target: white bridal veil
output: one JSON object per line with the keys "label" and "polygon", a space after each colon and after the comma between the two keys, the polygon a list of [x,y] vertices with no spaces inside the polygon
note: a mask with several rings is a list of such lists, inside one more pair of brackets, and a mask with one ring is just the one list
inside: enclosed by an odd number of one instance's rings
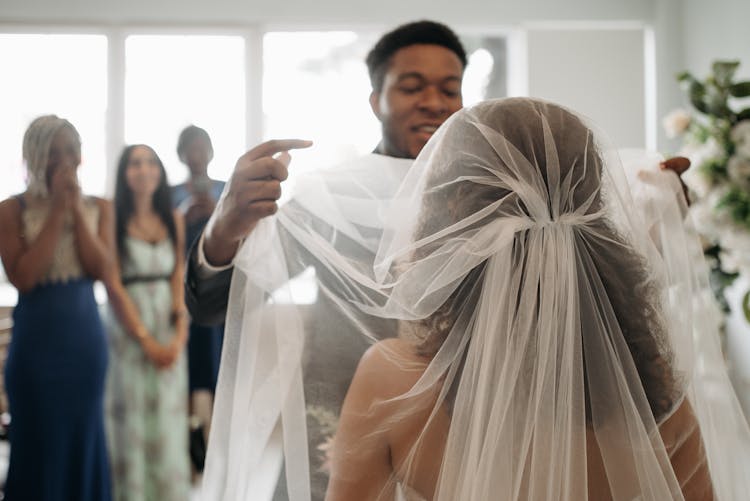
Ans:
{"label": "white bridal veil", "polygon": [[[328,485],[328,499],[525,500],[636,500],[699,499],[743,500],[750,499],[750,433],[727,377],[701,249],[686,217],[678,180],[649,166],[647,157],[627,158],[629,183],[620,160],[581,117],[556,105],[530,99],[488,101],[457,113],[440,128],[408,171],[398,162],[329,170],[299,178],[293,199],[274,217],[263,220],[243,247],[236,262],[203,491],[205,499],[231,501],[258,499],[254,476],[278,421],[283,431],[285,497],[293,501],[322,499]],[[301,305],[289,280],[310,266],[314,268],[319,298],[311,305]],[[359,362],[355,383],[346,391]]]}

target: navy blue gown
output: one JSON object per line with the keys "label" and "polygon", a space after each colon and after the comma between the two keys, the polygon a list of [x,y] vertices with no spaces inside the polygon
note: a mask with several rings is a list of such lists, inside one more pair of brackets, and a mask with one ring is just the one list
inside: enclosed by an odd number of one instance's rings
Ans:
{"label": "navy blue gown", "polygon": [[[5,369],[5,381],[11,415],[10,434],[10,462],[5,491],[5,501],[107,501],[111,499],[110,476],[103,417],[104,407],[103,401],[107,366],[107,350],[106,339],[93,292],[93,282],[81,276],[80,269],[62,270],[70,260],[73,235],[65,235],[60,239],[49,278],[29,292],[21,293],[13,313],[14,324]],[[33,237],[40,218],[30,213],[24,220],[27,238]],[[52,279],[56,276],[67,276],[64,280]]]}

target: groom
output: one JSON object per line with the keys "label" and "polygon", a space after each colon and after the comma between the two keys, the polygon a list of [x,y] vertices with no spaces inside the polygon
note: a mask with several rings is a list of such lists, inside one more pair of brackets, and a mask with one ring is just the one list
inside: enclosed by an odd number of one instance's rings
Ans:
{"label": "groom", "polygon": [[[462,107],[461,83],[467,60],[464,48],[455,33],[446,26],[430,21],[419,21],[401,26],[383,36],[369,53],[366,60],[372,86],[370,105],[381,124],[382,137],[373,154],[400,159],[414,159],[438,127],[451,115]],[[228,183],[227,194],[218,204],[203,233],[190,252],[186,284],[186,303],[193,319],[199,323],[214,324],[224,322],[232,270],[232,261],[241,243],[253,230],[260,219],[276,212],[281,191],[280,184],[288,176],[289,150],[310,146],[307,142],[294,140],[264,142],[240,158]]]}
{"label": "groom", "polygon": [[[369,53],[366,61],[372,85],[371,108],[381,123],[382,138],[372,154],[352,162],[354,166],[386,172],[405,173],[431,136],[446,119],[462,107],[461,83],[467,59],[464,49],[455,33],[444,25],[427,20],[400,26],[380,39]],[[242,241],[250,235],[259,220],[278,211],[276,203],[281,193],[280,183],[287,178],[288,150],[310,146],[304,140],[268,141],[251,150],[239,159],[227,187],[203,233],[190,250],[186,283],[186,302],[194,321],[210,324],[224,322],[232,273],[232,262]],[[304,366],[306,404],[307,402],[312,496],[315,500],[324,498],[328,475],[321,472],[322,456],[316,447],[330,438],[331,423],[335,421],[358,360],[368,346],[367,341],[342,343],[340,336],[315,326],[325,321],[325,317],[336,314],[333,305],[314,308],[316,314],[309,319],[306,330],[315,333],[306,340]],[[341,387],[340,395],[323,394],[322,388],[330,387],[332,381]],[[284,482],[280,482],[273,499],[287,499]]]}

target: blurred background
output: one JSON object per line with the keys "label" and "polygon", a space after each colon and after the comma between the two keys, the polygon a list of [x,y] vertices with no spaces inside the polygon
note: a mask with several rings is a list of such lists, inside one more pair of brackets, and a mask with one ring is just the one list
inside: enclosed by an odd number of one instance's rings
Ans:
{"label": "blurred background", "polygon": [[[294,170],[321,168],[372,150],[379,138],[379,125],[368,107],[369,83],[363,57],[380,34],[401,23],[424,18],[445,22],[460,34],[471,57],[464,80],[464,102],[468,105],[486,98],[525,95],[550,99],[574,108],[595,121],[618,147],[648,148],[669,155],[681,150],[681,140],[668,137],[660,123],[673,108],[690,106],[675,76],[685,70],[703,79],[716,59],[740,60],[736,79],[750,79],[750,3],[746,0],[464,0],[456,3],[419,0],[344,1],[200,0],[71,0],[3,0],[0,4],[0,200],[25,190],[25,172],[21,157],[22,135],[32,118],[51,112],[72,120],[84,140],[80,176],[84,192],[112,197],[116,159],[124,144],[143,142],[153,146],[164,162],[171,185],[185,181],[188,173],[176,156],[177,135],[186,125],[196,124],[208,130],[216,153],[208,175],[226,181],[239,154],[266,137],[298,137],[314,140],[315,148],[295,153]],[[733,345],[736,385],[747,396],[750,365],[750,334]],[[9,313],[17,298],[0,269],[0,344],[6,345],[10,334]],[[0,411],[7,407],[0,396]]]}

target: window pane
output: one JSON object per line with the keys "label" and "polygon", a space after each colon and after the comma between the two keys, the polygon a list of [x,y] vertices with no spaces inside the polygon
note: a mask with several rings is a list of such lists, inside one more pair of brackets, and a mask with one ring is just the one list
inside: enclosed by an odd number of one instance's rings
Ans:
{"label": "window pane", "polygon": [[462,36],[462,41],[467,52],[468,64],[465,72],[462,91],[463,91],[464,105],[469,106],[486,99],[507,97],[507,47],[506,38],[501,36]]}
{"label": "window pane", "polygon": [[[380,126],[369,106],[370,83],[364,58],[381,34],[373,32],[363,33],[336,31],[332,32],[270,32],[264,36],[264,75],[263,90],[264,138],[297,137],[314,140],[315,144],[312,149],[294,153],[293,171],[329,166],[349,158],[372,151],[380,139]],[[470,59],[463,86],[465,104],[472,104],[488,97],[501,97],[506,96],[505,37],[470,36],[462,38]]]}
{"label": "window pane", "polygon": [[54,114],[68,119],[77,127],[82,139],[82,163],[78,174],[84,193],[101,195],[105,193],[107,172],[105,154],[105,116],[107,104],[107,41],[105,36],[87,35],[0,34],[0,65],[3,69],[3,76],[0,80],[0,169],[0,199],[25,190],[25,171],[22,160],[22,141],[24,132],[33,119],[44,114]]}
{"label": "window pane", "polygon": [[364,60],[367,52],[376,39],[376,34],[365,34],[342,31],[330,32],[274,32],[265,34],[263,45],[263,90],[264,138],[296,137],[313,140],[315,144],[312,149],[293,153],[295,171],[328,166],[371,151],[379,141],[380,127],[369,106],[370,85]]}
{"label": "window pane", "polygon": [[126,39],[125,126],[125,139],[128,144],[144,143],[154,147],[164,163],[171,184],[182,182],[188,177],[187,168],[180,163],[176,151],[178,135],[184,127],[194,124],[207,130],[211,137],[214,149],[214,158],[209,167],[209,176],[225,180],[232,171],[237,158],[245,149],[245,51],[243,38],[235,36],[142,36],[131,36]]}

